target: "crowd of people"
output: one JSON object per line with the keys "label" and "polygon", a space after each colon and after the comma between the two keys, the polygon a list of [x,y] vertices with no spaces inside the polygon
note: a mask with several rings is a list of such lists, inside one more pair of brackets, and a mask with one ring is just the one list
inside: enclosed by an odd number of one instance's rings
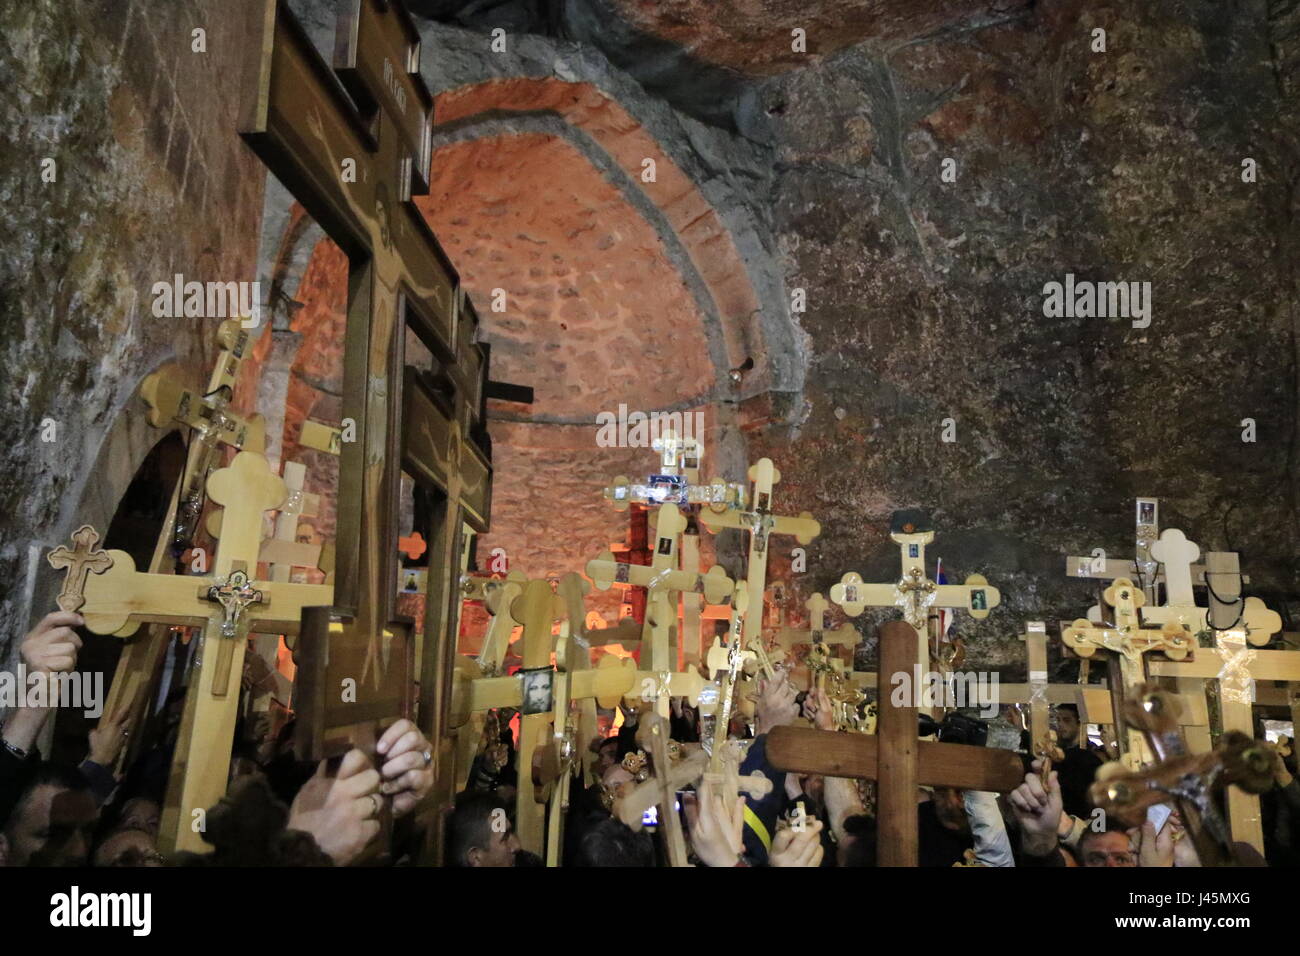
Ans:
{"label": "crowd of people", "polygon": [[[433,787],[432,747],[411,721],[397,721],[379,739],[374,759],[355,749],[334,765],[305,766],[293,757],[291,725],[256,747],[236,748],[227,797],[207,811],[202,834],[211,851],[163,856],[158,849],[164,794],[180,721],[173,719],[123,774],[115,769],[127,737],[122,714],[104,714],[89,735],[80,762],[44,760],[37,745],[52,708],[20,707],[10,710],[0,730],[0,866],[337,865],[374,862],[375,843],[383,842],[382,863],[416,862],[428,844],[415,812]],[[751,720],[738,717],[727,730],[746,741],[740,775],[762,774],[773,783],[768,794],[725,800],[707,776],[679,794],[680,806],[659,809],[636,827],[619,818],[620,802],[656,767],[637,740],[642,710],[623,706],[617,728],[588,742],[594,783],[586,787],[574,776],[563,831],[563,866],[661,866],[667,863],[660,812],[680,813],[690,861],[700,866],[875,866],[877,838],[871,785],[849,779],[787,773],[773,768],[766,758],[765,737],[772,728],[802,720],[831,730],[833,706],[822,691],[800,694],[784,674],[760,684]],[[1024,783],[1006,795],[934,786],[917,793],[918,857],[921,866],[1198,866],[1196,850],[1176,810],[1165,820],[1130,829],[1108,820],[1089,802],[1088,789],[1103,761],[1082,732],[1076,709],[1064,704],[1054,711],[1060,752],[1046,781],[1026,752]],[[445,864],[458,867],[543,865],[541,859],[521,847],[512,826],[518,776],[510,711],[490,714],[488,740],[444,824]],[[1300,808],[1293,756],[1276,754],[1273,789],[1261,796],[1268,865],[1294,865],[1292,843]],[[81,618],[73,612],[49,613],[22,641],[21,655],[28,672],[65,673],[76,668]],[[674,698],[668,723],[671,739],[690,747],[712,731],[684,699]],[[375,841],[391,811],[391,840]]]}

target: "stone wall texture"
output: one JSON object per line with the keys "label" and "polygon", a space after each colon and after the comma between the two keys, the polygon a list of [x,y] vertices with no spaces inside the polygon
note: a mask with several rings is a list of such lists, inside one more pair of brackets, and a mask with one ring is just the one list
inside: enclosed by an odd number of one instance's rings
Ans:
{"label": "stone wall texture", "polygon": [[[264,174],[236,134],[237,103],[255,21],[253,5],[215,0],[83,0],[73,4],[40,1],[0,7],[0,209],[0,394],[8,410],[0,419],[4,466],[0,473],[0,659],[29,622],[50,607],[58,586],[41,556],[85,520],[105,530],[117,501],[100,501],[106,481],[121,491],[161,431],[118,428],[124,416],[142,424],[145,408],[135,393],[142,378],[165,361],[175,361],[197,386],[206,381],[218,322],[154,317],[151,285],[177,274],[202,281],[254,280]],[[56,161],[57,181],[41,182],[42,159]],[[192,29],[205,29],[206,53],[194,52]],[[42,421],[54,421],[56,441],[42,441]]]}

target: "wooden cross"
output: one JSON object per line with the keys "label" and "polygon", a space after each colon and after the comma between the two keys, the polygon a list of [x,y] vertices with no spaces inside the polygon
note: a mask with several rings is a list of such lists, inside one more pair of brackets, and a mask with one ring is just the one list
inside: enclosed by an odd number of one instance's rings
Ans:
{"label": "wooden cross", "polygon": [[552,718],[552,701],[554,672],[552,664],[553,623],[564,615],[564,609],[547,580],[531,580],[524,586],[522,594],[511,603],[510,615],[523,626],[521,681],[523,690],[517,756],[517,787],[515,829],[523,848],[540,856],[543,852],[544,805],[536,800],[531,775],[534,754],[544,743]]}
{"label": "wooden cross", "polygon": [[591,668],[591,644],[583,637],[585,621],[582,600],[587,582],[574,572],[561,577],[556,592],[564,602],[566,612],[557,644],[554,683],[554,702],[551,740],[534,755],[533,780],[539,802],[549,793],[549,810],[547,820],[546,861],[548,866],[560,866],[564,823],[569,805],[568,797],[573,768],[582,761],[584,783],[589,782],[592,761],[588,744],[598,736],[597,706],[612,707],[622,694],[628,693],[638,675],[631,662],[605,654],[595,670]]}
{"label": "wooden cross", "polygon": [[1225,731],[1213,752],[1194,755],[1187,751],[1179,734],[1177,720],[1178,703],[1171,694],[1153,685],[1143,685],[1125,702],[1127,724],[1141,729],[1157,763],[1142,770],[1127,770],[1112,763],[1102,767],[1089,793],[1093,803],[1122,824],[1140,827],[1150,806],[1159,803],[1174,801],[1203,867],[1249,861],[1241,846],[1251,844],[1262,862],[1262,846],[1244,838],[1234,821],[1230,829],[1220,806],[1224,789],[1254,798],[1273,784],[1271,747],[1240,731]]}
{"label": "wooden cross", "polygon": [[[270,581],[285,583],[290,581],[294,567],[317,569],[326,562],[322,561],[322,545],[298,541],[300,517],[318,514],[319,496],[305,492],[306,466],[299,462],[285,462],[282,466],[282,476],[288,493],[277,514],[272,537],[262,542],[259,560],[270,565]],[[259,634],[254,637],[252,650],[273,682],[271,686],[256,684],[248,691],[245,715],[269,712],[273,698],[288,706],[292,695],[292,683],[278,668],[281,637],[275,634]],[[215,510],[209,517],[208,526],[213,538],[219,539],[219,529],[212,526],[221,513]]]}
{"label": "wooden cross", "polygon": [[305,585],[254,580],[264,512],[278,507],[287,494],[283,480],[271,473],[263,456],[242,451],[229,466],[209,475],[207,496],[225,508],[222,534],[209,576],[139,573],[127,552],[109,551],[114,564],[102,574],[88,579],[82,613],[89,631],[127,637],[145,622],[204,627],[204,638],[182,721],[160,838],[165,849],[204,850],[204,843],[192,827],[193,811],[210,809],[226,791],[227,769],[238,706],[238,691],[247,633],[297,634],[303,608],[331,603],[332,589],[329,585]]}
{"label": "wooden cross", "polygon": [[[1084,659],[1092,657],[1099,648],[1117,655],[1120,678],[1112,692],[1116,727],[1123,725],[1123,706],[1125,695],[1131,694],[1146,681],[1143,662],[1145,655],[1160,652],[1174,660],[1188,658],[1195,646],[1191,635],[1176,621],[1171,620],[1158,630],[1142,627],[1139,611],[1146,599],[1145,594],[1125,578],[1119,578],[1104,593],[1104,601],[1114,609],[1115,627],[1106,627],[1081,618],[1062,628],[1062,643],[1075,654]],[[1123,752],[1131,770],[1136,770],[1147,758],[1140,729],[1129,727]]]}
{"label": "wooden cross", "polygon": [[[375,647],[385,633],[409,629],[395,614],[399,480],[402,469],[443,493],[429,533],[430,559],[424,633],[416,650],[422,698],[416,710],[418,726],[432,742],[435,764],[434,806],[451,807],[456,743],[448,728],[461,571],[468,526],[481,533],[488,525],[491,475],[482,420],[487,359],[476,339],[477,315],[459,287],[459,279],[413,199],[428,191],[433,101],[420,75],[420,33],[399,1],[347,0],[338,21],[332,71],[283,0],[263,0],[262,35],[250,46],[260,54],[244,103],[241,136],[349,259],[348,321],[345,332],[342,416],[355,424],[355,440],[340,444],[335,612],[344,625],[338,642]],[[428,854],[436,860],[441,854],[441,826],[432,826]],[[408,332],[428,351],[407,356]]]}
{"label": "wooden cross", "polygon": [[619,510],[626,510],[632,502],[650,506],[671,503],[681,506],[704,505],[717,512],[744,507],[745,488],[742,484],[728,483],[717,477],[707,484],[699,484],[699,472],[704,448],[698,438],[682,439],[671,430],[667,430],[652,442],[652,447],[660,453],[660,471],[642,484],[634,484],[627,476],[619,476],[603,490],[603,496]]}
{"label": "wooden cross", "polygon": [[626,510],[633,503],[654,506],[666,503],[673,503],[680,506],[693,505],[708,507],[711,511],[743,510],[745,502],[745,490],[743,485],[728,482],[716,477],[706,484],[695,484],[687,481],[677,482],[656,481],[652,478],[643,483],[636,483],[626,476],[620,475],[602,490],[603,497],[621,511]]}
{"label": "wooden cross", "polygon": [[918,645],[917,659],[924,669],[930,665],[927,632],[928,615],[931,608],[965,609],[974,619],[984,619],[1000,602],[1000,593],[980,574],[969,574],[962,585],[938,585],[927,576],[924,547],[934,540],[934,531],[920,526],[925,523],[922,517],[908,512],[898,512],[894,517],[890,537],[900,548],[901,575],[898,582],[882,584],[866,583],[858,572],[848,572],[830,591],[831,601],[842,608],[849,617],[857,617],[868,607],[898,607],[903,611],[904,619],[915,631]]}
{"label": "wooden cross", "polygon": [[112,566],[113,560],[108,553],[97,548],[100,536],[91,525],[83,525],[71,535],[75,546],[70,550],[65,546],[60,546],[49,553],[47,559],[51,567],[57,570],[66,569],[65,581],[55,602],[63,612],[76,612],[85,604],[84,590],[88,574],[101,574]]}
{"label": "wooden cross", "polygon": [[1110,558],[1099,551],[1090,556],[1067,556],[1065,573],[1069,576],[1110,582],[1119,577],[1141,580],[1144,591],[1152,604],[1156,601],[1158,561],[1149,551],[1157,539],[1159,526],[1158,517],[1159,511],[1158,498],[1137,498],[1135,504],[1135,558],[1131,560],[1119,560]]}
{"label": "wooden cross", "polygon": [[[568,633],[568,620],[562,623],[555,651],[556,665],[553,677],[551,737],[536,753],[530,769],[537,802],[549,803],[545,849],[546,866],[559,866],[563,840],[564,823],[569,807],[569,791],[574,765],[578,758],[578,732],[570,689],[570,676],[573,671],[590,669],[590,652],[577,636]],[[591,701],[592,721],[593,725],[595,703]]]}
{"label": "wooden cross", "polygon": [[707,697],[700,695],[700,717],[713,717],[712,735],[706,735],[706,748],[710,755],[708,771],[716,793],[721,795],[725,806],[730,806],[741,789],[760,797],[770,790],[772,783],[764,778],[753,779],[739,777],[740,752],[729,739],[730,722],[734,711],[738,684],[746,661],[754,659],[754,652],[743,646],[743,627],[748,608],[748,587],[739,581],[733,592],[728,636],[725,643],[717,637],[707,656],[706,665],[711,675],[716,675],[716,689]]}
{"label": "wooden cross", "polygon": [[1030,751],[1044,762],[1041,772],[1042,779],[1048,779],[1052,761],[1064,759],[1056,743],[1056,736],[1050,725],[1050,708],[1046,691],[1048,682],[1047,659],[1047,639],[1045,622],[1032,621],[1027,624],[1026,632],[1023,636],[1026,646],[1028,682],[1031,688],[1030,709]]}
{"label": "wooden cross", "polygon": [[[1165,602],[1163,606],[1147,607],[1141,612],[1144,622],[1162,625],[1172,622],[1179,623],[1189,634],[1196,635],[1205,628],[1207,610],[1196,605],[1193,589],[1194,580],[1198,575],[1201,583],[1208,583],[1209,568],[1229,559],[1227,555],[1206,555],[1206,565],[1199,568],[1199,576],[1194,563],[1200,555],[1200,548],[1177,529],[1166,529],[1149,548],[1151,558],[1161,563],[1165,585]],[[1186,742],[1193,752],[1207,752],[1213,748],[1208,727],[1186,727]],[[1205,681],[1190,677],[1180,677],[1175,680],[1179,691],[1183,696],[1205,698]],[[1236,556],[1231,554],[1232,568],[1236,570]],[[1089,612],[1089,619],[1098,620],[1093,615],[1094,609]],[[1241,578],[1237,574],[1232,580],[1239,582]],[[1235,586],[1238,593],[1241,589],[1238,582]]]}
{"label": "wooden cross", "polygon": [[[917,787],[925,785],[1004,792],[1014,789],[1025,778],[1019,756],[1010,750],[918,740],[918,713],[914,693],[909,706],[894,706],[894,694],[882,693],[876,734],[841,733],[788,726],[775,728],[767,736],[767,759],[779,770],[877,781],[877,866],[916,866],[918,861]],[[879,632],[880,675],[893,683],[893,675],[905,675],[910,681],[915,663],[916,630],[904,621],[884,623]]]}
{"label": "wooden cross", "polygon": [[819,592],[814,594],[804,603],[809,612],[809,626],[807,630],[783,628],[779,631],[776,638],[778,646],[788,653],[798,644],[807,644],[810,648],[808,663],[810,670],[810,688],[824,686],[825,672],[830,666],[831,648],[835,646],[853,646],[860,642],[860,635],[854,626],[847,623],[832,631],[828,619],[829,605],[824,596]]}
{"label": "wooden cross", "polygon": [[[240,365],[250,346],[249,335],[236,317],[221,322],[215,336],[218,352],[204,390],[191,390],[178,380],[173,370],[165,369],[150,374],[141,382],[140,395],[148,408],[147,419],[153,427],[162,428],[175,422],[192,430],[185,465],[174,489],[148,570],[152,573],[182,572],[181,558],[189,551],[201,516],[207,479],[216,462],[221,445],[262,454],[265,443],[265,423],[260,414],[242,418],[229,410]],[[110,713],[117,713],[129,702],[123,729],[130,731],[139,726],[152,698],[147,690],[157,675],[173,632],[169,626],[153,624],[124,644],[104,707]],[[144,734],[132,734],[120,757],[123,766],[144,739]]]}
{"label": "wooden cross", "polygon": [[748,511],[734,510],[701,512],[701,520],[712,532],[724,527],[745,530],[749,536],[749,549],[747,569],[748,604],[754,611],[744,616],[744,640],[746,648],[752,648],[755,642],[761,640],[763,599],[765,590],[769,539],[773,534],[793,535],[800,544],[808,544],[820,534],[820,524],[806,511],[795,518],[775,515],[772,510],[773,485],[780,482],[780,474],[770,459],[764,458],[748,469],[748,478],[753,483],[752,508]]}
{"label": "wooden cross", "polygon": [[[1158,598],[1157,587],[1166,578],[1160,567],[1161,559],[1151,552],[1160,537],[1158,518],[1159,513],[1158,498],[1137,498],[1135,513],[1135,560],[1117,559],[1106,556],[1099,550],[1091,556],[1066,556],[1066,575],[1073,577],[1108,582],[1120,577],[1140,581],[1150,605],[1154,606]],[[1190,568],[1192,583],[1201,586],[1205,584],[1208,565],[1194,564]],[[1102,623],[1101,615],[1105,610],[1104,603],[1100,602],[1089,611],[1088,618],[1097,623]],[[1243,577],[1243,581],[1249,583],[1249,577]]]}
{"label": "wooden cross", "polygon": [[[478,655],[474,658],[458,655],[455,663],[448,728],[455,737],[453,788],[457,793],[466,786],[477,747],[482,736],[487,706],[476,709],[471,705],[474,682],[486,678],[501,677],[512,634],[517,625],[508,609],[521,594],[527,578],[515,569],[504,579],[483,578],[466,575],[462,578],[462,596],[468,600],[481,600],[492,617]],[[522,688],[517,697],[522,704]]]}
{"label": "wooden cross", "polygon": [[[1254,736],[1253,710],[1256,680],[1300,681],[1300,653],[1289,651],[1266,651],[1255,649],[1268,643],[1270,636],[1282,629],[1281,617],[1256,597],[1244,599],[1239,610],[1239,620],[1228,630],[1214,630],[1215,644],[1214,648],[1199,648],[1195,661],[1151,661],[1148,669],[1153,677],[1197,678],[1217,681],[1220,693],[1220,712],[1223,732],[1237,731],[1250,738]],[[1228,811],[1233,839],[1250,845],[1263,854],[1263,836],[1257,796],[1237,788],[1228,790]],[[1237,587],[1225,585],[1227,591],[1236,591]]]}
{"label": "wooden cross", "polygon": [[173,556],[178,559],[193,539],[202,509],[206,479],[216,462],[218,447],[223,444],[236,449],[265,453],[265,420],[259,415],[243,418],[229,411],[240,365],[251,345],[249,333],[236,317],[221,322],[216,335],[218,354],[204,391],[190,389],[178,380],[170,369],[152,372],[141,383],[140,394],[149,408],[147,419],[152,426],[160,428],[174,422],[188,427],[193,433],[182,478],[180,499],[171,531]]}
{"label": "wooden cross", "polygon": [[[656,523],[652,563],[647,566],[617,562],[610,551],[587,563],[585,571],[596,587],[603,590],[615,585],[646,587],[649,595],[645,625],[650,652],[648,661],[643,651],[642,665],[656,675],[676,672],[678,662],[671,653],[671,638],[677,618],[676,601],[669,601],[673,592],[703,593],[710,604],[720,603],[732,587],[732,582],[720,566],[714,566],[705,574],[677,569],[677,542],[687,527],[687,521],[673,503],[659,507]],[[669,705],[665,697],[659,704],[662,709]]]}
{"label": "wooden cross", "polygon": [[594,670],[578,666],[582,654],[590,652],[570,635],[564,651],[563,673],[552,667],[553,623],[567,614],[564,605],[546,580],[532,580],[522,584],[522,593],[509,603],[509,616],[523,626],[523,661],[520,673],[507,677],[476,677],[471,659],[459,657],[457,691],[454,696],[452,725],[463,726],[470,713],[504,707],[521,708],[517,764],[516,831],[524,848],[541,856],[544,851],[544,818],[548,789],[533,782],[534,756],[549,749],[557,732],[563,737],[564,725],[556,726],[555,696],[557,689],[565,701],[594,698],[600,706],[613,707],[633,685],[634,662],[607,655]]}
{"label": "wooden cross", "polygon": [[[657,671],[643,668],[634,671],[634,685],[632,689],[644,702],[654,702],[656,712],[666,718],[672,697],[684,697],[693,705],[698,703],[699,694],[706,682],[695,669],[679,670],[673,669]],[[630,650],[641,644],[642,627],[630,618],[625,618],[615,627],[587,628],[580,625],[579,633],[586,647],[606,646],[617,643]],[[577,574],[566,574],[560,579],[557,592],[565,603],[570,629],[575,621],[584,622],[583,599],[592,586]],[[595,736],[595,715],[593,707],[589,733],[584,731],[583,739],[588,741]],[[654,614],[665,613],[665,609],[655,602],[650,609]],[[657,620],[650,622],[652,628],[658,626]]]}

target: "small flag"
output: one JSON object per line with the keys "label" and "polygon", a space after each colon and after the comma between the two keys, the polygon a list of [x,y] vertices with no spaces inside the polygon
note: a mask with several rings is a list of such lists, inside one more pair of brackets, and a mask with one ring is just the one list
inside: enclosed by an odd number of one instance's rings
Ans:
{"label": "small flag", "polygon": [[[940,608],[938,612],[939,626],[939,640],[946,643],[948,634],[953,622],[953,612],[947,608]],[[936,561],[936,575],[935,580],[937,585],[946,585],[947,581],[942,568],[942,558]]]}

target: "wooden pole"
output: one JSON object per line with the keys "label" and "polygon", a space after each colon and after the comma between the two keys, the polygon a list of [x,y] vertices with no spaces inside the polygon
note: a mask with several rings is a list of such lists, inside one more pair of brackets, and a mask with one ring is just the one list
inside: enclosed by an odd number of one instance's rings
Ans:
{"label": "wooden pole", "polygon": [[[905,706],[881,706],[877,734],[879,740],[878,835],[878,866],[913,867],[918,865],[917,799],[917,766],[918,720],[916,702],[917,688],[913,687]],[[907,622],[895,621],[883,625],[879,634],[879,673],[882,681],[881,693],[892,693],[894,674],[905,674],[909,685],[913,682],[913,668],[916,658],[916,630]]]}

